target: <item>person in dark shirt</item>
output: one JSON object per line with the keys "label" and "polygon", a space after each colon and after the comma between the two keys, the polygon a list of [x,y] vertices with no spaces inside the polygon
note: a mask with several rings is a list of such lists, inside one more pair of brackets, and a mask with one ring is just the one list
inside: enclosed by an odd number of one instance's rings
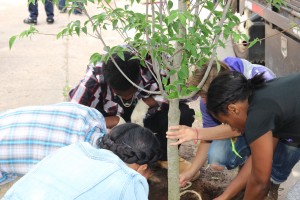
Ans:
{"label": "person in dark shirt", "polygon": [[[286,77],[277,78],[270,81],[265,82],[263,74],[257,75],[248,80],[243,74],[232,71],[230,72],[225,72],[217,76],[212,82],[208,90],[207,97],[207,109],[214,117],[224,124],[228,124],[232,129],[244,134],[251,150],[252,159],[249,160],[242,169],[243,173],[239,173],[235,180],[239,180],[239,183],[246,186],[245,199],[264,199],[269,188],[274,150],[279,140],[288,139],[297,146],[300,142],[300,72]],[[284,157],[281,162],[290,162],[292,158]],[[299,155],[295,160],[299,161],[300,156],[299,145],[298,146]]]}
{"label": "person in dark shirt", "polygon": [[[69,95],[71,101],[95,108],[101,112],[105,118],[107,127],[112,128],[117,125],[126,122],[130,122],[138,124],[148,128],[155,133],[161,143],[162,151],[161,161],[167,161],[167,145],[166,132],[168,128],[168,108],[169,110],[168,100],[161,94],[158,82],[151,64],[151,59],[147,58],[146,62],[150,64],[146,67],[142,66],[139,59],[132,58],[137,55],[128,48],[124,53],[124,59],[120,58],[116,53],[112,55],[113,59],[110,58],[106,63],[100,62],[95,65],[89,65],[86,74],[84,78],[75,88],[70,91]],[[179,102],[180,116],[180,124],[191,126],[194,121],[194,110],[190,108],[185,102]],[[181,159],[180,166],[183,169],[189,167],[190,163]],[[160,76],[165,77],[169,72],[164,69],[160,69]],[[116,66],[115,61],[119,67],[130,80],[126,79]],[[131,83],[137,84],[138,88]]]}

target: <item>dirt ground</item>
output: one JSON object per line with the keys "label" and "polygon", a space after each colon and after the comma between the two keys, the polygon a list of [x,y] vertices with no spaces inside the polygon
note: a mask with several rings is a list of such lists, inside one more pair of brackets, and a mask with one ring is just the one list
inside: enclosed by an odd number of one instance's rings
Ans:
{"label": "dirt ground", "polygon": [[[237,174],[237,170],[214,171],[207,167],[207,163],[200,171],[201,173],[200,177],[196,180],[192,182],[192,185],[185,190],[192,190],[196,192],[202,196],[202,200],[211,200],[219,196],[223,192],[226,187]],[[155,169],[153,174],[154,178],[149,181],[150,191],[149,200],[167,200],[167,195],[168,191],[167,186],[167,170],[158,168]],[[182,144],[179,150],[179,155],[186,160],[191,161],[194,157],[197,149],[197,145],[195,145],[193,141]],[[199,100],[194,102],[190,103],[190,107],[194,108],[196,113],[195,118],[194,127],[200,127],[202,123],[201,122],[201,116],[199,112]],[[191,193],[187,193],[181,196],[181,200],[195,200],[199,199],[195,194]],[[234,199],[238,200],[238,198]]]}

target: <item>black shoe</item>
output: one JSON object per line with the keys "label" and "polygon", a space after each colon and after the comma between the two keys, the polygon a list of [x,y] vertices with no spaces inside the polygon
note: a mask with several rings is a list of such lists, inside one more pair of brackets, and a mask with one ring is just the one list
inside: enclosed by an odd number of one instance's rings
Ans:
{"label": "black shoe", "polygon": [[46,20],[48,24],[53,24],[54,23],[54,19],[52,18],[47,18]]}
{"label": "black shoe", "polygon": [[37,23],[37,19],[27,18],[22,21],[26,24],[32,24],[36,25]]}

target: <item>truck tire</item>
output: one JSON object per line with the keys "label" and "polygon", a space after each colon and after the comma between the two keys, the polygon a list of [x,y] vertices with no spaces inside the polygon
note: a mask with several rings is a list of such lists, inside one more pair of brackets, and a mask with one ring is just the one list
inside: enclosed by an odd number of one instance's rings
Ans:
{"label": "truck tire", "polygon": [[252,41],[257,38],[262,39],[262,40],[253,45],[249,50],[248,57],[249,61],[253,63],[260,64],[264,65],[265,63],[265,23],[260,21],[256,22],[253,22],[253,25],[249,28],[250,41]]}
{"label": "truck tire", "polygon": [[[233,50],[234,52],[236,57],[238,57],[249,60],[250,62],[260,64],[264,64],[265,62],[265,44],[264,40],[260,42],[258,42],[249,49],[248,47],[249,45],[247,41],[243,40],[241,40],[237,43],[232,39],[231,39]],[[250,41],[254,40],[256,38],[263,39],[265,36],[265,32],[264,28],[265,24],[261,17],[255,16],[253,16],[248,20],[239,25],[236,29],[245,34],[249,37]]]}

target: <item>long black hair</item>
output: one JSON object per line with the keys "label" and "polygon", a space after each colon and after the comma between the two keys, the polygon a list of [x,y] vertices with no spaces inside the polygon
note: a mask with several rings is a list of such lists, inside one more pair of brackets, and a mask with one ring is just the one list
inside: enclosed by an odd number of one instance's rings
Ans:
{"label": "long black hair", "polygon": [[254,91],[254,90],[265,86],[265,82],[264,73],[258,74],[252,78],[247,80],[247,79],[243,74],[236,71],[226,71],[228,72],[223,72],[218,75],[212,82],[208,90],[207,95],[207,103],[206,105],[209,112],[215,116],[217,116],[220,114],[227,114],[227,108],[229,104],[238,102],[239,101],[243,101],[247,99]]}
{"label": "long black hair", "polygon": [[109,150],[116,154],[121,160],[128,164],[136,163],[141,165],[144,164],[148,164],[151,168],[161,156],[161,151],[160,144],[158,140],[152,131],[139,125],[132,123],[127,123],[125,124],[119,125],[113,128],[110,133],[105,135],[102,139],[97,141],[97,146],[100,148]]}

